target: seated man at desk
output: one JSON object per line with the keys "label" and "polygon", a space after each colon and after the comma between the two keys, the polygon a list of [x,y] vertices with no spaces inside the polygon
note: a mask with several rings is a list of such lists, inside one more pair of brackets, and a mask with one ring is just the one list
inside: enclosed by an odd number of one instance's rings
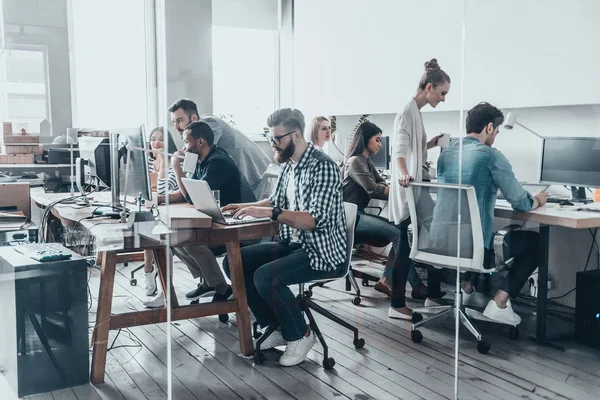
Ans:
{"label": "seated man at desk", "polygon": [[181,135],[186,127],[193,121],[204,121],[210,126],[214,133],[214,143],[223,149],[235,160],[243,176],[245,176],[253,189],[258,188],[263,174],[270,163],[269,159],[260,148],[260,147],[244,134],[221,119],[212,115],[206,115],[200,116],[196,105],[193,101],[186,99],[180,99],[173,103],[169,108],[173,125]]}
{"label": "seated man at desk", "polygon": [[[230,203],[251,202],[256,200],[248,181],[241,173],[234,160],[229,156],[225,150],[214,144],[214,133],[207,123],[200,121],[194,121],[183,130],[184,152],[191,152],[198,155],[198,161],[195,171],[190,178],[194,179],[205,180],[213,190],[219,190],[221,204],[226,205]],[[195,289],[186,294],[186,298],[192,300],[210,291],[216,291],[212,301],[226,300],[232,295],[232,288],[227,284],[213,253],[207,246],[185,246],[183,247],[173,248],[173,252],[186,264],[194,278],[203,277],[204,281]],[[179,190],[169,194],[169,203],[185,202],[192,202],[181,180],[184,175],[181,168],[180,159],[172,157],[171,165],[179,185]],[[158,196],[157,203],[164,203],[164,196]]]}
{"label": "seated man at desk", "polygon": [[[298,110],[286,108],[274,112],[266,121],[271,130],[268,138],[275,153],[275,158],[282,166],[275,190],[269,198],[258,202],[245,204],[234,204],[224,207],[225,211],[230,210],[237,216],[269,217],[280,222],[278,241],[251,245],[241,249],[248,303],[260,326],[279,325],[282,331],[276,331],[263,342],[262,349],[288,344],[278,363],[283,366],[292,366],[303,362],[315,342],[312,332],[305,320],[295,296],[288,286],[313,280],[332,278],[339,275],[346,261],[346,228],[340,171],[331,158],[305,141],[303,134],[305,123],[303,114]],[[229,274],[228,259],[223,264],[225,272]]]}
{"label": "seated man at desk", "polygon": [[[459,174],[462,174],[462,184],[474,186],[479,207],[485,250],[485,264],[493,266],[495,258],[492,242],[493,232],[494,211],[498,188],[515,211],[526,212],[545,205],[548,193],[540,192],[533,196],[524,189],[516,178],[509,162],[500,151],[492,147],[504,118],[503,113],[497,108],[488,103],[483,102],[471,109],[467,114],[466,123],[467,136],[463,139],[462,170],[458,170],[460,154],[458,142],[449,147],[438,159],[438,179],[440,183],[458,184]],[[512,325],[518,325],[522,320],[512,309],[510,298],[516,297],[528,278],[539,265],[538,236],[537,231],[510,231],[503,244],[504,258],[514,257],[514,261],[507,276],[503,280],[493,299],[489,301],[484,311],[484,315],[493,320]],[[462,285],[464,304],[472,304],[475,299],[476,291],[466,275]],[[446,205],[451,208],[452,201],[444,201],[443,196],[438,196],[436,208]]]}

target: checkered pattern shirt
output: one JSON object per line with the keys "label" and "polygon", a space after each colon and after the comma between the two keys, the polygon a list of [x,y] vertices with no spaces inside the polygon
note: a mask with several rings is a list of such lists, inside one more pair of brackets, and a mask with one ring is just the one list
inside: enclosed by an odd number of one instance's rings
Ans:
{"label": "checkered pattern shirt", "polygon": [[[295,187],[295,211],[308,211],[315,221],[316,225],[315,230],[303,230],[299,232],[299,237],[302,247],[309,256],[311,269],[330,272],[346,261],[346,249],[347,243],[345,214],[343,206],[343,195],[340,170],[332,160],[324,153],[315,149],[313,144],[309,142],[309,146],[296,165],[289,161],[283,165],[274,190],[269,199],[272,206],[284,209],[290,209],[286,197],[286,191],[290,175],[290,169],[294,167]],[[288,225],[280,224],[279,240],[283,242],[289,242],[292,235],[292,228]]]}

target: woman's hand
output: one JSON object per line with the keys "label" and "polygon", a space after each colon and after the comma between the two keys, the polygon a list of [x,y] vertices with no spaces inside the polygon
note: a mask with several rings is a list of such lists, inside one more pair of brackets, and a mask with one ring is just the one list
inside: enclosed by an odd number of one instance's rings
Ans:
{"label": "woman's hand", "polygon": [[411,175],[407,174],[403,175],[402,174],[398,180],[398,182],[399,184],[404,187],[408,187],[410,182],[410,181],[414,181],[414,179]]}
{"label": "woman's hand", "polygon": [[438,145],[437,144],[437,143],[440,138],[443,137],[443,134],[441,134],[434,137],[429,141],[427,143],[427,149],[430,149]]}
{"label": "woman's hand", "polygon": [[179,172],[182,172],[181,165],[181,159],[174,156],[184,156],[184,155],[181,151],[177,151],[171,159],[171,168]]}

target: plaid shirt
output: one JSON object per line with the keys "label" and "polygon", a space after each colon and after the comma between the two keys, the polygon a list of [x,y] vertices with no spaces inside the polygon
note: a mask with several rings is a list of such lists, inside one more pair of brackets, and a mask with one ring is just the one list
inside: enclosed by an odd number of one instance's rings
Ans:
{"label": "plaid shirt", "polygon": [[[324,153],[315,149],[313,144],[309,142],[309,146],[294,169],[295,185],[295,211],[308,211],[315,221],[316,225],[315,230],[305,230],[299,231],[299,238],[303,248],[309,256],[311,269],[330,272],[346,261],[346,247],[347,243],[345,215],[343,205],[343,195],[340,171],[334,162]],[[290,175],[290,169],[295,167],[293,163],[289,161],[283,165],[275,189],[269,200],[272,206],[284,209],[290,209],[286,197],[286,191]],[[280,224],[280,231],[278,239],[283,242],[289,242],[292,235],[292,228],[288,225]]]}

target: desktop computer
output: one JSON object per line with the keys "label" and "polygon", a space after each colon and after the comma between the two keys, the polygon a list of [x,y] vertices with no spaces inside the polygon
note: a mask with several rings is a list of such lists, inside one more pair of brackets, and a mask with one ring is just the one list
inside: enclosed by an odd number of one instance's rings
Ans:
{"label": "desktop computer", "polygon": [[389,142],[390,138],[386,136],[382,136],[381,141],[382,146],[378,152],[370,156],[370,159],[373,163],[376,168],[382,170],[390,170],[390,147]]}
{"label": "desktop computer", "polygon": [[578,272],[576,279],[576,316],[575,337],[578,342],[596,348],[600,349],[600,270]]}
{"label": "desktop computer", "polygon": [[541,183],[571,186],[573,201],[586,202],[586,187],[600,187],[600,138],[586,137],[556,137],[552,138],[543,138],[540,177]]}

